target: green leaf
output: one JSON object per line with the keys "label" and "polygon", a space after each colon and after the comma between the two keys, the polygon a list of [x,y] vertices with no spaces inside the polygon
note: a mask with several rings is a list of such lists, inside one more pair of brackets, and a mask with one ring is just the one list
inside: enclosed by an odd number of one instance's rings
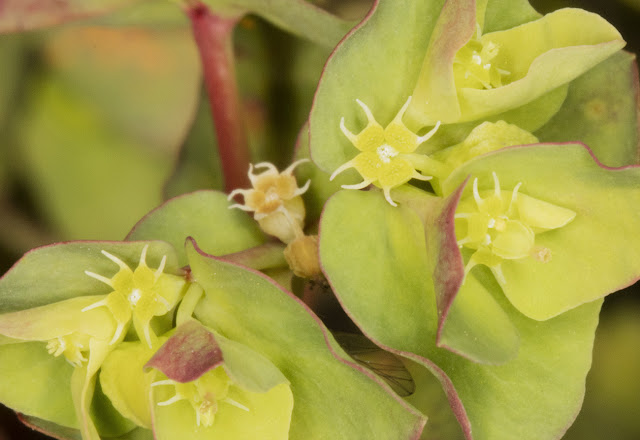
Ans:
{"label": "green leaf", "polygon": [[[538,322],[522,316],[503,299],[500,304],[512,319],[521,337],[521,347],[517,358],[503,365],[495,366],[477,364],[441,350],[418,353],[433,362],[447,374],[459,396],[471,426],[472,439],[477,440],[508,440],[512,439],[533,440],[559,439],[573,421],[581,406],[584,394],[585,378],[591,366],[591,355],[601,300],[582,306],[548,321]],[[421,362],[433,370],[432,364],[425,359]]]}
{"label": "green leaf", "polygon": [[340,130],[340,121],[343,116],[348,127],[364,127],[366,120],[355,100],[359,99],[369,105],[382,127],[391,121],[413,91],[429,42],[429,38],[444,1],[395,0],[379,2],[368,16],[336,49],[327,62],[317,90],[310,118],[310,146],[312,159],[323,171],[331,172],[352,158],[357,151]]}
{"label": "green leaf", "polygon": [[265,392],[283,383],[289,383],[282,373],[268,360],[260,354],[244,345],[226,338],[219,334],[215,334],[216,339],[219,343],[223,353],[225,369],[231,380],[245,390],[258,393]]}
{"label": "green leaf", "polygon": [[542,142],[583,142],[591,148],[598,159],[607,166],[621,166],[635,164],[639,161],[638,146],[640,142],[638,126],[638,74],[635,56],[622,50],[570,83],[567,99],[558,113],[545,125],[535,133]]}
{"label": "green leaf", "polygon": [[165,273],[176,273],[178,268],[175,252],[171,246],[163,242],[73,242],[41,247],[26,253],[0,280],[0,312],[4,313],[27,309],[81,296],[107,294],[112,290],[108,286],[86,275],[85,270],[106,276],[113,274],[119,269],[114,263],[100,252],[104,250],[116,256],[131,267],[137,267],[143,247],[148,243],[147,262],[150,267],[158,267],[163,256],[167,256]]}
{"label": "green leaf", "polygon": [[186,237],[192,237],[200,242],[203,249],[209,253],[216,255],[223,255],[238,252],[261,244],[265,241],[265,237],[254,220],[244,212],[236,209],[229,209],[230,203],[225,194],[215,191],[202,190],[174,198],[169,200],[143,218],[133,229],[128,236],[127,240],[156,239],[165,240],[173,245],[178,251],[178,262],[182,267],[188,263],[183,250]]}
{"label": "green leaf", "polygon": [[204,0],[204,3],[210,6],[212,10],[223,15],[241,15],[245,13],[254,13],[264,18],[281,29],[329,48],[334,47],[355,23],[335,16],[305,0],[271,0],[267,2],[260,0]]}
{"label": "green leaf", "polygon": [[503,261],[502,268],[506,283],[502,287],[506,295],[518,310],[534,319],[545,320],[585,303],[592,301],[633,283],[640,275],[640,238],[635,232],[640,226],[635,208],[640,202],[640,169],[636,167],[615,169],[607,168],[595,161],[589,149],[579,144],[541,144],[504,149],[475,159],[460,167],[443,185],[444,194],[452,192],[470,175],[478,179],[480,190],[493,188],[492,171],[498,175],[502,189],[510,191],[522,181],[519,192],[576,213],[575,219],[560,228],[535,235],[535,244],[551,251],[551,260],[544,263],[529,257]]}
{"label": "green leaf", "polygon": [[[194,277],[207,293],[196,309],[196,315],[203,323],[237,342],[244,344],[269,359],[291,383],[295,403],[292,417],[290,439],[325,438],[381,439],[413,438],[422,428],[424,421],[392,396],[369,377],[345,364],[347,356],[316,318],[293,296],[262,275],[202,254],[189,243],[187,252]],[[383,418],[376,415],[385,414]]]}
{"label": "green leaf", "polygon": [[[320,239],[321,260],[326,274],[342,304],[363,332],[384,348],[424,364],[440,381],[468,440],[521,439],[557,439],[571,422],[581,405],[585,377],[590,365],[590,354],[601,301],[583,306],[548,321],[540,322],[524,317],[503,296],[491,274],[486,268],[475,269],[474,288],[458,294],[449,315],[456,331],[468,330],[467,341],[477,336],[480,347],[495,357],[495,348],[486,343],[491,332],[481,333],[484,328],[491,330],[495,316],[484,311],[490,299],[494,304],[489,310],[500,310],[502,321],[512,327],[512,334],[520,335],[515,355],[511,344],[511,359],[502,357],[502,365],[479,364],[436,346],[438,311],[436,297],[429,285],[428,260],[433,249],[423,242],[421,223],[415,212],[426,219],[426,212],[437,219],[431,219],[431,234],[427,230],[427,241],[436,239],[438,220],[438,214],[447,210],[438,207],[438,198],[397,190],[393,195],[402,205],[394,209],[384,202],[381,194],[345,192],[339,193],[330,200],[323,215]],[[347,228],[344,221],[354,216],[359,227]],[[461,312],[467,312],[458,320],[455,312],[456,302],[461,300]],[[348,239],[335,229],[348,229]],[[473,314],[475,301],[482,305]],[[337,228],[336,216],[341,217],[342,224]],[[499,340],[508,340],[508,336],[498,334]],[[340,248],[347,256],[339,258]],[[429,246],[440,247],[437,240]],[[477,298],[478,292],[486,297]]]}
{"label": "green leaf", "polygon": [[27,342],[0,346],[0,356],[3,360],[0,364],[0,402],[16,411],[27,415],[45,419],[66,427],[78,428],[78,424],[70,391],[71,376],[74,369],[63,357],[55,357],[47,353],[46,342]]}
{"label": "green leaf", "polygon": [[61,440],[83,440],[79,430],[59,425],[55,423],[35,417],[23,414],[18,414],[18,417],[21,422],[30,428],[54,438]]}
{"label": "green leaf", "polygon": [[[519,344],[518,335],[509,318],[488,291],[473,281],[467,283],[468,289],[461,296],[458,292],[464,272],[453,229],[453,215],[458,197],[443,200],[418,190],[395,191],[394,196],[405,205],[399,209],[391,207],[378,193],[344,192],[336,194],[326,206],[320,227],[320,258],[324,270],[342,304],[355,321],[366,328],[366,334],[380,341],[391,326],[401,338],[420,340],[425,348],[435,344],[480,362],[500,364],[516,356]],[[437,304],[437,314],[433,313],[433,304]],[[358,249],[357,253],[352,251],[354,244]]]}
{"label": "green leaf", "polygon": [[[394,208],[388,204],[380,193],[347,191],[340,191],[325,206],[320,227],[319,253],[323,269],[342,305],[356,323],[367,322],[367,335],[376,339],[393,327],[393,332],[406,338],[411,338],[417,335],[427,343],[435,342],[438,318],[432,307],[435,297],[429,259],[426,249],[425,234],[421,220],[412,209],[402,206]],[[438,200],[432,196],[434,206]]]}

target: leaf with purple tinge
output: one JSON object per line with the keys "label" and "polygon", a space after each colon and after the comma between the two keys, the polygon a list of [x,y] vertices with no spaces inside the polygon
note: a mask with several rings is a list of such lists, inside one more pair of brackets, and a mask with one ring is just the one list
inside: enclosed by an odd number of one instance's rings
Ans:
{"label": "leaf with purple tinge", "polygon": [[[352,362],[316,317],[295,297],[261,274],[207,255],[188,241],[187,252],[194,279],[205,289],[205,294],[195,311],[195,316],[206,325],[234,341],[245,345],[266,357],[279,369],[290,382],[294,400],[290,434],[291,439],[319,438],[390,439],[406,438],[413,439],[418,437],[426,421],[397,397],[393,397],[388,387]],[[377,417],[382,412],[386,417]]]}
{"label": "leaf with purple tinge", "polygon": [[196,321],[188,321],[178,327],[168,340],[162,345],[145,365],[145,369],[154,368],[164,373],[169,379],[179,382],[189,382],[196,379],[206,372],[222,364],[223,360],[222,352],[213,334]]}
{"label": "leaf with purple tinge", "polygon": [[[287,379],[266,359],[248,348],[211,332],[194,319],[182,323],[144,367],[148,370],[152,368],[161,372],[169,379],[156,382],[151,386],[161,385],[151,395],[151,409],[155,435],[160,439],[170,439],[180,435],[195,439],[217,437],[240,440],[252,436],[268,439],[286,439],[288,434],[293,400]],[[176,396],[187,401],[179,405],[175,398],[165,401],[168,391],[164,385],[175,385]],[[191,411],[188,407],[187,402],[195,406]],[[187,391],[192,386],[190,393],[197,393],[195,398]],[[197,413],[194,421],[193,409]]]}

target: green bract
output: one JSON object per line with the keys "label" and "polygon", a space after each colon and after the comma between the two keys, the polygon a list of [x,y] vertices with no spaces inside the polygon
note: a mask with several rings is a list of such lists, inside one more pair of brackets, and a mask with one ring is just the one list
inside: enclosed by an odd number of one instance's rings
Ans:
{"label": "green bract", "polygon": [[537,20],[509,29],[483,34],[481,22],[485,16],[472,0],[461,0],[456,2],[447,2],[434,29],[426,56],[413,93],[414,99],[409,109],[409,117],[418,124],[429,125],[439,120],[448,123],[468,121],[486,117],[519,107],[574,79],[623,47],[625,43],[615,28],[597,15],[578,9],[563,9],[549,14]]}
{"label": "green bract", "polygon": [[[349,361],[347,356],[320,322],[301,302],[263,275],[217,258],[206,255],[191,243],[187,243],[187,253],[194,278],[204,289],[205,295],[195,310],[195,316],[206,326],[234,341],[248,347],[271,361],[290,382],[294,401],[289,439],[306,439],[314,437],[380,439],[413,438],[420,432],[425,421],[416,411],[393,396],[380,386],[380,382]],[[378,417],[381,412],[387,416]]]}
{"label": "green bract", "polygon": [[244,346],[212,333],[195,321],[186,321],[168,338],[163,338],[160,348],[149,349],[139,342],[124,343],[112,352],[105,362],[100,377],[105,392],[121,413],[125,414],[139,425],[153,430],[156,438],[168,439],[181,437],[198,438],[222,437],[232,439],[245,439],[258,432],[261,438],[278,439],[287,437],[293,400],[286,379],[270,362]]}
{"label": "green bract", "polygon": [[[154,307],[153,303],[165,303],[156,300],[155,295],[171,298],[180,295],[184,281],[180,277],[159,271],[152,274],[146,265],[147,257],[165,271],[177,272],[175,256],[170,246],[160,242],[117,243],[113,242],[74,242],[35,249],[23,257],[0,281],[0,294],[4,313],[0,315],[0,334],[14,340],[0,347],[12,361],[4,364],[2,401],[28,415],[64,426],[78,428],[85,439],[99,439],[99,431],[106,435],[121,435],[134,427],[108,404],[92,416],[92,405],[99,405],[100,398],[94,399],[96,374],[110,351],[124,338],[131,314],[139,307]],[[51,397],[60,404],[52,404],[50,399],[33,400],[30,392],[35,386],[46,390],[50,375],[54,370],[62,388],[61,392]],[[111,274],[114,270],[103,260],[114,259],[121,267],[116,276],[108,278],[95,273]],[[164,308],[162,313],[156,311],[142,321],[141,333],[150,332],[149,327],[152,316],[164,314],[169,310]],[[45,367],[24,370],[23,361],[30,358]],[[61,402],[72,402],[75,415],[71,415]],[[106,425],[93,417],[110,421]],[[131,272],[130,267],[137,267],[136,272]],[[96,307],[103,304],[108,307]]]}
{"label": "green bract", "polygon": [[[377,0],[364,20],[338,43],[351,24],[303,0],[181,0],[173,4],[147,0],[67,0],[54,9],[47,0],[0,0],[0,33],[43,27],[89,16],[104,28],[64,28],[43,42],[44,72],[18,88],[37,91],[18,113],[22,123],[6,143],[21,145],[33,192],[61,234],[112,235],[160,199],[159,182],[169,174],[169,160],[180,142],[186,144],[164,195],[204,187],[224,187],[227,192],[201,190],[170,198],[141,219],[123,242],[77,241],[41,247],[27,253],[0,280],[0,402],[20,413],[24,422],[62,440],[264,439],[455,440],[555,440],[562,437],[581,408],[602,298],[640,279],[640,184],[637,68],[619,33],[600,16],[570,7],[542,16],[524,0]],[[279,58],[271,65],[258,54],[281,38],[264,24],[243,20],[236,50],[243,57],[236,85],[232,33],[241,18],[251,12],[320,46],[291,42],[291,60]],[[318,82],[320,59],[333,44],[339,44],[325,64],[308,120],[300,131],[295,162],[284,166],[285,141],[305,118],[312,87]],[[289,92],[300,92],[282,115],[273,114],[271,82],[291,76],[299,82]],[[12,99],[0,89],[0,126],[12,125]],[[197,105],[201,71],[209,100]],[[19,85],[20,70],[9,67],[7,84]],[[0,181],[12,182],[11,169],[0,164]],[[148,82],[146,69],[158,74],[159,82]],[[261,42],[260,50],[243,46],[254,39]],[[136,35],[129,52],[121,41]],[[217,132],[209,130],[207,103]],[[246,59],[261,59],[254,72]],[[87,203],[75,202],[77,187]],[[10,60],[15,47],[0,54]]]}
{"label": "green bract", "polygon": [[[312,159],[323,170],[331,172],[354,158],[355,151],[340,130],[340,118],[344,118],[347,127],[367,125],[353,104],[356,99],[364,101],[383,127],[391,121],[408,97],[412,97],[404,122],[416,134],[440,121],[445,124],[429,144],[418,148],[417,153],[426,153],[461,142],[471,129],[487,119],[495,122],[502,119],[530,130],[539,129],[560,109],[567,93],[565,85],[620,49],[624,44],[618,32],[604,20],[594,14],[574,9],[561,10],[541,18],[524,1],[509,7],[496,0],[477,3],[472,0],[436,1],[399,0],[379,3],[365,21],[338,46],[327,64],[318,88],[310,118],[310,146]],[[500,80],[487,88],[461,80],[463,87],[456,83],[456,76],[464,78],[469,67],[484,56],[491,72],[495,64],[503,72]],[[471,125],[459,124],[468,120]]]}
{"label": "green bract", "polygon": [[[439,279],[446,287],[451,283],[433,271],[433,260],[439,255],[432,250],[443,246],[448,251],[446,236],[434,236],[439,228],[446,226],[448,216],[452,227],[456,199],[442,201],[433,196],[408,194],[397,198],[401,207],[393,209],[378,193],[340,192],[328,202],[321,222],[320,245],[321,260],[326,274],[341,303],[367,336],[380,345],[423,364],[440,380],[450,404],[468,439],[557,439],[572,421],[581,404],[585,377],[590,366],[592,345],[601,301],[588,304],[544,322],[538,322],[524,316],[507,301],[489,272],[477,282],[481,288],[473,292],[461,292],[449,311],[450,329],[441,329],[440,321],[447,311],[439,308],[448,302],[441,288],[434,294],[434,282]],[[435,215],[427,225],[432,230],[426,234],[419,213],[409,207],[409,198],[419,201],[419,206],[431,205],[427,210]],[[455,262],[441,258],[439,263],[443,271],[448,263],[451,277],[462,276],[463,270],[456,272]],[[457,249],[456,242],[449,242],[449,247]],[[358,247],[357,254],[349,250]]]}

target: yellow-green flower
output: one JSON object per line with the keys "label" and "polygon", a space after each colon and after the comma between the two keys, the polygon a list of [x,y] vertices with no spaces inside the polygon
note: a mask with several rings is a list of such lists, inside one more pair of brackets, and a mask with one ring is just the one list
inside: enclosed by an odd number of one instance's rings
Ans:
{"label": "yellow-green flower", "polygon": [[507,282],[502,272],[501,264],[503,260],[514,260],[530,257],[544,263],[552,259],[552,249],[535,245],[535,235],[552,229],[561,228],[573,220],[576,214],[574,211],[545,202],[518,192],[522,184],[518,183],[512,191],[502,191],[496,172],[493,172],[494,190],[481,195],[478,189],[478,178],[473,180],[473,196],[460,201],[455,216],[457,237],[459,247],[466,247],[475,250],[465,268],[465,275],[477,264],[483,264],[489,267],[500,284],[504,286]]}
{"label": "yellow-green flower", "polygon": [[419,136],[407,128],[403,123],[402,118],[411,101],[409,97],[394,119],[384,128],[376,121],[370,109],[360,99],[356,100],[367,116],[368,124],[361,132],[356,135],[346,128],[343,117],[340,122],[340,127],[343,133],[360,152],[356,157],[341,166],[334,171],[330,178],[332,180],[339,174],[350,168],[355,168],[364,180],[360,183],[353,185],[342,185],[346,189],[362,189],[371,184],[381,187],[388,202],[393,206],[397,206],[390,196],[390,190],[407,182],[412,179],[417,179],[425,181],[430,180],[433,176],[424,175],[416,170],[424,171],[429,168],[424,164],[426,157],[413,152],[423,143],[432,137],[441,123],[438,122],[433,129],[423,136]]}
{"label": "yellow-green flower", "polygon": [[174,307],[180,298],[185,282],[184,278],[174,275],[163,273],[166,257],[163,257],[159,266],[155,271],[148,267],[146,263],[147,244],[142,251],[138,266],[134,271],[122,260],[102,249],[102,254],[119,266],[120,270],[110,278],[88,271],[84,271],[87,275],[104,283],[114,289],[107,297],[84,308],[83,312],[102,306],[107,307],[117,321],[117,329],[111,341],[111,345],[119,340],[129,322],[133,320],[134,325],[140,339],[144,339],[150,348],[152,344],[152,336],[153,332],[150,327],[151,318],[164,315]]}

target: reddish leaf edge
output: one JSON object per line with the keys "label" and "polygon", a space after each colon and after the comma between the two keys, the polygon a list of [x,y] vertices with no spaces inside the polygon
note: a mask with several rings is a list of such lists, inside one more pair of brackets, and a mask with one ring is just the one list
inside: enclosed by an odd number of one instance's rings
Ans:
{"label": "reddish leaf edge", "polygon": [[55,426],[60,428],[60,431],[70,430],[71,431],[77,432],[77,437],[73,437],[70,432],[68,437],[58,432],[51,431],[37,423],[44,420],[36,417],[27,415],[22,413],[16,412],[16,416],[21,423],[32,430],[53,438],[59,440],[77,440],[80,436],[80,432],[78,429],[74,428],[65,427],[61,425],[58,425],[52,422],[46,422],[51,423]]}
{"label": "reddish leaf edge", "polygon": [[22,262],[27,256],[40,250],[60,246],[76,244],[128,244],[156,242],[160,242],[164,243],[176,251],[172,245],[164,240],[154,239],[152,240],[125,240],[121,241],[117,240],[72,240],[57,242],[36,247],[28,251],[19,258],[0,278],[0,282]]}
{"label": "reddish leaf edge", "polygon": [[275,281],[263,273],[251,268],[235,262],[231,262],[222,257],[216,257],[205,252],[198,247],[196,240],[188,236],[184,244],[193,246],[194,250],[204,257],[245,270],[263,279],[282,292],[301,307],[313,320],[322,332],[327,347],[332,356],[337,360],[363,374],[382,388],[407,410],[410,413],[416,416],[419,419],[414,427],[413,435],[409,440],[419,440],[427,420],[425,416],[405,401],[394,392],[389,385],[369,370],[354,362],[342,356],[335,351],[331,344],[332,335],[319,318],[303,301],[281,286]]}
{"label": "reddish leaf edge", "polygon": [[[409,359],[414,361],[426,367],[440,382],[446,395],[450,406],[464,434],[466,440],[473,440],[470,422],[463,404],[457,392],[453,383],[444,371],[433,362],[426,358],[411,352],[397,349],[387,345],[381,342],[368,333],[360,324],[352,313],[345,305],[338,290],[334,286],[321,261],[320,265],[325,276],[341,307],[347,315],[367,338],[384,350]],[[320,224],[319,237],[322,233],[322,218]]]}
{"label": "reddish leaf edge", "polygon": [[[575,141],[570,142],[551,142],[530,144],[516,145],[507,147],[477,156],[462,165],[463,168],[466,165],[482,159],[488,157],[508,151],[531,148],[547,148],[570,147],[579,147],[586,151],[596,165],[603,170],[614,172],[632,169],[640,169],[640,164],[632,164],[615,167],[606,165],[601,162],[590,147],[583,142]],[[597,300],[605,297],[613,293],[631,286],[640,280],[640,268],[638,268],[637,275],[633,275],[626,281],[621,282],[619,285],[597,297],[575,305],[575,306],[562,311],[555,315],[548,318],[551,319],[577,307]],[[640,112],[638,115],[640,125]]]}
{"label": "reddish leaf edge", "polygon": [[[318,82],[319,85],[323,80],[327,69],[327,65],[331,62],[336,53],[340,50],[343,44],[355,33],[361,28],[367,24],[370,19],[377,11],[380,1],[381,0],[374,0],[371,8],[363,19],[348,32],[345,35],[333,49],[324,64]],[[310,116],[315,110],[318,97],[318,88],[316,88],[309,113]],[[312,162],[321,170],[328,173],[331,171],[318,166],[317,162],[313,159],[313,153],[311,148],[309,148],[309,156]],[[311,129],[311,116],[307,120],[309,146],[312,144]]]}

